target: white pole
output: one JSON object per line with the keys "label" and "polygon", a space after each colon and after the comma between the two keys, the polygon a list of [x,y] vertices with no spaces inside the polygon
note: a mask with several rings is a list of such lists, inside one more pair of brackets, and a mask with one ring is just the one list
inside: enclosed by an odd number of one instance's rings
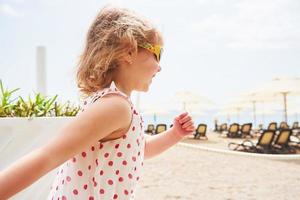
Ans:
{"label": "white pole", "polygon": [[46,47],[44,46],[37,46],[36,51],[36,77],[37,83],[36,81],[37,87],[37,92],[42,93],[40,94],[45,95],[47,94],[46,79],[47,76],[46,71]]}
{"label": "white pole", "polygon": [[256,101],[252,101],[253,105],[253,118],[254,122],[254,126],[255,128],[257,124],[256,119]]}
{"label": "white pole", "polygon": [[287,119],[288,121],[287,114],[287,94],[289,93],[282,93],[284,98],[284,120],[287,124],[288,122]]}

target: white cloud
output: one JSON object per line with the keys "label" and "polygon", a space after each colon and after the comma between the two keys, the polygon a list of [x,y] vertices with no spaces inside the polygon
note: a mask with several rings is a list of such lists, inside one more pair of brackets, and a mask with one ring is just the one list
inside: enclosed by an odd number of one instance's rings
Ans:
{"label": "white cloud", "polygon": [[[300,47],[300,24],[298,23],[300,19],[300,15],[295,6],[300,5],[295,1],[288,1],[280,0],[274,1],[268,0],[262,1],[255,0],[251,1],[239,1],[232,7],[232,11],[230,14],[226,13],[213,13],[209,16],[199,21],[194,22],[189,26],[189,30],[198,34],[208,36],[214,41],[222,41],[227,46],[231,47],[262,48],[260,47],[269,48],[277,48]],[[203,44],[208,43],[205,36],[206,42],[203,40]]]}
{"label": "white cloud", "polygon": [[0,4],[0,14],[8,15],[9,16],[18,17],[19,15],[17,11],[9,5],[7,4]]}

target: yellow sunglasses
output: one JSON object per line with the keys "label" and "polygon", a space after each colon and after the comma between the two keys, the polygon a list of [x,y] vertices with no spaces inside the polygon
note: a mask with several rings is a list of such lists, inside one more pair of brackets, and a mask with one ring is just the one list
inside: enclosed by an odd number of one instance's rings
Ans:
{"label": "yellow sunglasses", "polygon": [[157,61],[160,61],[163,51],[163,47],[159,45],[153,45],[149,43],[143,43],[145,44],[137,45],[140,47],[148,50],[153,53],[156,57]]}

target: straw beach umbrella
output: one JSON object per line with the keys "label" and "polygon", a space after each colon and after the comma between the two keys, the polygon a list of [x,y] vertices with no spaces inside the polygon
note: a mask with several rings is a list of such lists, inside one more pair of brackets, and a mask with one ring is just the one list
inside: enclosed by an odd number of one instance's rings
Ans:
{"label": "straw beach umbrella", "polygon": [[289,110],[287,111],[287,115],[290,116],[294,116],[296,122],[297,120],[298,122],[298,117],[300,114],[300,104],[298,103],[291,103],[293,104],[289,104]]}
{"label": "straw beach umbrella", "polygon": [[230,122],[231,116],[237,114],[237,111],[235,110],[231,110],[227,109],[229,110],[221,110],[214,115],[214,118],[217,119],[221,116],[226,116],[227,123],[229,124]]}
{"label": "straw beach umbrella", "polygon": [[263,104],[273,102],[275,102],[279,100],[279,98],[275,96],[263,94],[258,94],[254,91],[250,91],[250,92],[243,93],[234,98],[233,103],[234,104],[240,105],[241,107],[245,106],[244,107],[248,108],[252,107],[253,118],[254,126],[256,126],[257,122],[256,115],[258,114],[257,111],[257,104],[259,103]]}
{"label": "straw beach umbrella", "polygon": [[171,110],[167,104],[165,103],[157,103],[153,104],[149,104],[143,105],[141,107],[141,113],[144,115],[152,115],[153,117],[153,121],[156,126],[157,122],[157,117],[160,116],[164,116],[170,114]]}
{"label": "straw beach umbrella", "polygon": [[176,94],[172,97],[171,101],[179,104],[182,108],[182,110],[190,112],[196,107],[199,108],[209,108],[213,106],[214,104],[214,102],[207,98],[199,95],[197,93],[189,91],[179,91],[175,93]]}
{"label": "straw beach umbrella", "polygon": [[274,109],[268,108],[269,109],[261,108],[263,109],[259,109],[256,113],[256,114],[261,116],[262,120],[262,124],[265,124],[265,119],[266,115],[271,115],[276,114],[279,112]]}
{"label": "straw beach umbrella", "polygon": [[209,115],[206,111],[210,108],[203,106],[205,105],[197,104],[192,105],[194,104],[190,105],[187,106],[187,110],[192,116],[197,117],[195,116],[200,117],[207,116]]}
{"label": "straw beach umbrella", "polygon": [[288,118],[287,119],[288,106],[287,97],[290,96],[300,96],[300,77],[297,77],[293,78],[276,78],[269,82],[264,85],[257,90],[253,93],[253,96],[267,96],[280,97],[283,99],[284,111],[284,118],[286,123]]}
{"label": "straw beach umbrella", "polygon": [[232,115],[236,115],[238,124],[240,121],[240,114],[245,111],[245,110],[249,108],[249,106],[245,104],[237,104],[231,103],[224,106],[219,111],[215,116],[226,116],[227,118],[227,122],[230,123],[230,119]]}

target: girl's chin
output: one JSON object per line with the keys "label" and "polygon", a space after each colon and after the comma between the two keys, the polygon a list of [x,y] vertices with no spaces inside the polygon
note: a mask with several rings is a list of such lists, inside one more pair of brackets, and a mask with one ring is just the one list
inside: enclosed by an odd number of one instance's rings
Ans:
{"label": "girl's chin", "polygon": [[149,91],[149,88],[151,84],[151,82],[148,84],[146,84],[141,87],[137,89],[136,90],[136,91],[141,92],[145,92]]}

